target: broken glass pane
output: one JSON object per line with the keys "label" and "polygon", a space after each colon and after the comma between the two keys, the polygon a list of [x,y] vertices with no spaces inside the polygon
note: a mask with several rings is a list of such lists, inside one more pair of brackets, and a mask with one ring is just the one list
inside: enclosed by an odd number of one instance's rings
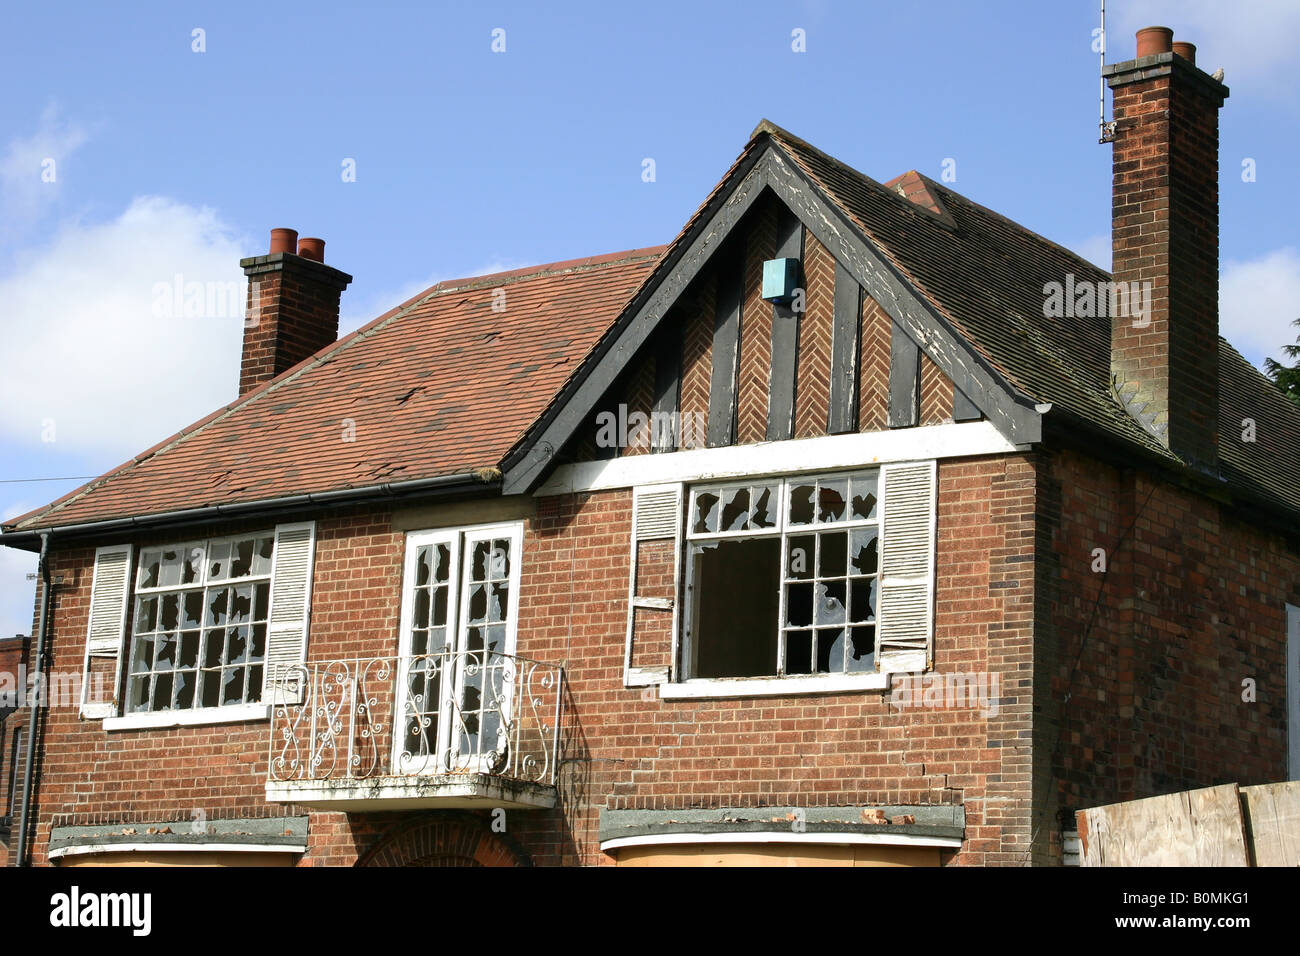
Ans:
{"label": "broken glass pane", "polygon": [[261,621],[267,620],[269,607],[270,586],[269,582],[263,582],[255,585],[255,597],[253,613],[253,619]]}
{"label": "broken glass pane", "polygon": [[874,622],[875,593],[876,583],[876,578],[851,579],[851,600],[850,609],[852,622]]}
{"label": "broken glass pane", "polygon": [[230,577],[247,577],[251,572],[254,548],[254,539],[244,539],[234,543],[232,550]]}
{"label": "broken glass pane", "polygon": [[776,527],[776,521],[777,485],[755,487],[752,493],[753,505],[750,520],[750,527],[755,529]]}
{"label": "broken glass pane", "polygon": [[845,517],[848,482],[846,478],[820,481],[818,491],[818,521],[823,523],[843,520]]}
{"label": "broken glass pane", "polygon": [[839,673],[844,671],[844,647],[845,633],[841,628],[836,630],[818,630],[817,635],[817,649],[818,655],[817,672],[822,673]]}
{"label": "broken glass pane", "polygon": [[171,710],[173,683],[173,676],[170,672],[157,674],[155,678],[153,701],[155,710]]}
{"label": "broken glass pane", "polygon": [[257,539],[252,570],[253,575],[269,575],[271,570],[274,542],[272,535]]}
{"label": "broken glass pane", "polygon": [[798,580],[811,579],[814,575],[816,544],[816,537],[812,534],[788,537],[788,544],[786,570],[786,578]]}
{"label": "broken glass pane", "polygon": [[224,587],[209,592],[208,619],[208,626],[221,626],[226,623],[228,599],[228,591]]}
{"label": "broken glass pane", "polygon": [[153,649],[153,639],[149,637],[138,637],[133,640],[131,670],[136,673],[149,671],[152,667]]}
{"label": "broken glass pane", "polygon": [[155,646],[156,658],[154,666],[155,670],[169,670],[174,666],[177,652],[177,640],[175,635],[160,635],[156,640]]}
{"label": "broken glass pane", "polygon": [[181,627],[186,628],[197,628],[202,625],[203,603],[203,590],[196,590],[184,593],[182,620]]}
{"label": "broken glass pane", "polygon": [[243,694],[245,675],[244,668],[237,668],[223,672],[222,681],[222,704],[236,704],[243,702]]}
{"label": "broken glass pane", "polygon": [[160,618],[159,629],[167,631],[177,630],[180,610],[180,594],[171,593],[162,595],[160,603]]}
{"label": "broken glass pane", "polygon": [[878,530],[874,527],[867,528],[856,528],[851,531],[851,574],[875,574],[878,567]]}
{"label": "broken glass pane", "polygon": [[872,472],[852,476],[852,519],[873,519],[876,513],[878,484],[878,473]]}
{"label": "broken glass pane", "polygon": [[469,622],[475,624],[485,623],[487,616],[487,587],[483,584],[476,584],[471,586],[469,590],[468,617]]}
{"label": "broken glass pane", "polygon": [[197,666],[200,637],[199,631],[188,631],[181,634],[180,649],[180,654],[177,664],[178,668],[193,668]]}
{"label": "broken glass pane", "polygon": [[831,580],[817,583],[815,623],[819,625],[834,624],[842,624],[846,621],[845,593],[846,589],[844,580]]}
{"label": "broken glass pane", "polygon": [[433,593],[433,602],[430,623],[434,625],[443,625],[447,623],[449,589],[445,586],[436,587]]}
{"label": "broken glass pane", "polygon": [[143,588],[157,587],[160,568],[161,552],[153,550],[143,552],[140,561],[141,572],[139,586]]}
{"label": "broken glass pane", "polygon": [[195,546],[188,549],[182,573],[182,584],[193,584],[201,579],[204,560],[204,552],[202,547]]}
{"label": "broken glass pane", "polygon": [[693,523],[693,532],[698,533],[711,533],[718,531],[719,509],[719,496],[715,493],[707,491],[698,491],[695,496],[695,517]]}
{"label": "broken glass pane", "polygon": [[435,581],[439,583],[446,583],[449,577],[451,556],[448,544],[437,544],[435,547]]}
{"label": "broken glass pane", "polygon": [[874,653],[875,643],[873,626],[864,626],[851,628],[851,643],[849,648],[848,671],[853,672],[869,671],[874,670]]}
{"label": "broken glass pane", "polygon": [[813,672],[812,661],[812,631],[793,631],[786,634],[786,659],[785,674],[808,674]]}
{"label": "broken glass pane", "polygon": [[181,581],[182,566],[185,558],[179,549],[163,550],[158,582],[160,587],[177,587]]}
{"label": "broken glass pane", "polygon": [[818,577],[837,577],[846,575],[846,562],[848,542],[848,535],[844,532],[833,532],[818,535],[819,548],[818,563]]}
{"label": "broken glass pane", "polygon": [[210,547],[208,556],[209,580],[219,580],[225,578],[229,562],[231,543],[227,541],[213,543]]}
{"label": "broken glass pane", "polygon": [[252,641],[250,655],[252,660],[262,660],[265,655],[266,624],[257,624],[252,629]]}
{"label": "broken glass pane", "polygon": [[243,623],[249,620],[252,612],[253,585],[243,585],[231,589],[231,595],[229,613],[229,623]]}
{"label": "broken glass pane", "polygon": [[745,487],[728,489],[725,493],[721,519],[721,530],[726,531],[747,530],[750,507],[749,489]]}
{"label": "broken glass pane", "polygon": [[195,671],[177,671],[175,675],[175,691],[176,697],[175,706],[182,709],[188,709],[192,707],[195,688]]}
{"label": "broken glass pane", "polygon": [[412,626],[418,629],[427,628],[429,624],[430,608],[430,595],[427,588],[417,588],[414,594],[412,613],[413,617]]}
{"label": "broken glass pane", "polygon": [[509,603],[508,584],[504,582],[497,582],[492,584],[489,605],[489,613],[488,620],[494,622],[502,622],[506,620],[509,612]]}
{"label": "broken glass pane", "polygon": [[416,559],[416,574],[415,587],[423,587],[428,584],[432,570],[431,563],[431,547],[422,547],[418,549]]}
{"label": "broken glass pane", "polygon": [[814,515],[813,498],[815,491],[815,485],[811,484],[791,485],[788,516],[790,525],[807,525],[813,522]]}
{"label": "broken glass pane", "polygon": [[812,583],[791,583],[786,585],[786,626],[797,627],[804,627],[813,623],[813,600],[814,592]]}
{"label": "broken glass pane", "polygon": [[143,597],[138,599],[134,625],[135,633],[147,633],[156,630],[157,616],[157,597]]}
{"label": "broken glass pane", "polygon": [[247,659],[248,627],[236,627],[227,630],[227,651],[226,662],[231,664],[236,663],[244,663]]}

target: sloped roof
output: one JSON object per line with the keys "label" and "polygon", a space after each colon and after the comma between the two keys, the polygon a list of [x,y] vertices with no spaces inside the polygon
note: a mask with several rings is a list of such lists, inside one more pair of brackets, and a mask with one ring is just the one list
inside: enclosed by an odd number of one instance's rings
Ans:
{"label": "sloped roof", "polygon": [[[946,318],[1018,389],[1173,462],[1178,460],[1122,407],[1111,391],[1109,318],[1044,317],[1044,285],[1073,272],[1077,280],[1110,281],[1110,274],[1075,254],[929,178],[913,172],[891,181],[907,195],[880,184],[765,120],[754,136],[769,135]],[[1300,411],[1279,393],[1267,378],[1220,338],[1220,460],[1224,479],[1285,506],[1300,510]],[[1257,422],[1255,443],[1240,441],[1244,417]]]}
{"label": "sloped roof", "polygon": [[[1108,318],[1045,318],[1042,287],[1072,272],[1078,279],[1109,281],[1108,272],[913,170],[883,185],[764,120],[726,175],[670,245],[439,284],[236,402],[51,505],[11,523],[19,530],[424,478],[496,468],[534,432],[540,415],[560,403],[617,334],[618,318],[671,271],[676,251],[698,230],[738,170],[770,143],[784,154],[1015,389],[1174,464],[1177,459],[1135,421],[1110,392]],[[1224,340],[1220,342],[1221,466],[1228,483],[1300,511],[1300,412]],[[1257,421],[1256,443],[1236,441],[1244,417]],[[509,306],[503,313],[491,311],[491,289],[506,287]],[[356,422],[356,443],[341,441],[344,418]]]}
{"label": "sloped roof", "polygon": [[[496,467],[638,288],[663,249],[656,247],[466,279],[441,282],[264,385],[49,506],[10,522],[17,530],[55,526],[471,472]],[[505,309],[493,311],[494,289],[505,290]],[[348,419],[354,424],[355,441],[344,441]]]}

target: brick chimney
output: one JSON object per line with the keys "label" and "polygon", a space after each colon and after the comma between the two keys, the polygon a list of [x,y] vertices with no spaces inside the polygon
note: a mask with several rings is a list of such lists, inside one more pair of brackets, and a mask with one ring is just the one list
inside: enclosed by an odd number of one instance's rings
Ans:
{"label": "brick chimney", "polygon": [[1150,26],[1137,32],[1137,59],[1106,66],[1104,72],[1113,95],[1113,278],[1119,289],[1138,292],[1143,298],[1128,297],[1130,307],[1111,310],[1111,373],[1118,396],[1151,433],[1185,461],[1216,472],[1218,464],[1218,111],[1228,95],[1228,88],[1195,66],[1195,46],[1174,40],[1171,29]]}
{"label": "brick chimney", "polygon": [[240,396],[272,379],[338,339],[340,296],[353,277],[323,263],[324,241],[317,238],[298,239],[295,229],[272,229],[269,254],[243,259],[240,264],[249,281],[239,387]]}

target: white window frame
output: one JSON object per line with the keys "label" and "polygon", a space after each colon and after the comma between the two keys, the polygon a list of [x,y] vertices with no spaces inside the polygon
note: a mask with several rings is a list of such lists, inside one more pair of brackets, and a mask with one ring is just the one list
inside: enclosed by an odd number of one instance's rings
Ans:
{"label": "white window frame", "polygon": [[[505,640],[501,654],[512,656],[516,653],[523,543],[523,521],[514,521],[410,532],[406,535],[398,647],[399,658],[394,705],[391,766],[398,768],[405,748],[407,678],[401,663],[413,655],[414,584],[419,549],[425,545],[449,544],[450,558],[447,618],[448,644],[458,656],[466,650],[469,606],[468,594],[470,583],[465,556],[477,541],[508,538],[511,549],[508,588],[510,603],[505,622]],[[460,757],[460,735],[452,736],[452,721],[445,718],[445,696],[439,704],[437,754],[416,772],[422,774],[447,773]],[[455,700],[462,700],[465,675],[462,667],[457,666],[454,683]],[[492,769],[484,765],[472,769],[487,772]],[[508,697],[504,706],[508,713],[511,701]]]}
{"label": "white window frame", "polygon": [[[135,628],[139,599],[179,592],[199,590],[204,594],[204,614],[206,618],[208,588],[266,584],[268,588],[266,616],[264,623],[262,686],[258,692],[260,698],[265,692],[265,673],[271,616],[270,592],[273,580],[276,528],[136,548],[135,566],[128,595],[129,616],[124,634],[125,646],[122,656],[122,715],[105,719],[105,729],[120,729],[233,722],[258,719],[269,715],[269,702],[265,700],[235,702],[204,707],[130,710],[136,637]],[[211,550],[214,545],[269,537],[272,541],[271,568],[264,573],[235,578],[230,578],[228,557],[224,577],[210,578]],[[186,552],[193,548],[203,548],[201,576],[190,584],[142,586],[146,554],[161,550]],[[198,677],[202,675],[206,634],[224,629],[200,623],[200,642],[196,660],[194,698],[199,701],[201,689]],[[252,674],[251,664],[244,666],[245,675]],[[252,638],[250,622],[250,651]]]}
{"label": "white window frame", "polygon": [[[693,544],[699,541],[770,537],[780,541],[782,569],[779,580],[778,619],[778,655],[783,664],[785,643],[780,635],[791,628],[785,627],[785,556],[788,537],[816,533],[825,529],[877,528],[879,545],[882,549],[886,471],[875,464],[820,472],[757,476],[736,480],[695,482],[685,492],[684,541],[686,564],[683,586],[680,667],[685,676],[681,680],[660,684],[660,697],[667,699],[797,695],[887,689],[890,682],[889,674],[876,671],[746,677],[703,678],[690,676],[695,666],[696,647],[695,604],[691,597],[694,567]],[[787,515],[790,485],[845,477],[874,471],[877,481],[875,518],[855,519],[823,524],[790,525]],[[774,526],[757,531],[697,532],[693,529],[696,494],[702,490],[728,490],[747,486],[776,484],[778,492]],[[876,602],[880,600],[881,569],[876,567]],[[845,623],[845,641],[849,640],[850,623]]]}

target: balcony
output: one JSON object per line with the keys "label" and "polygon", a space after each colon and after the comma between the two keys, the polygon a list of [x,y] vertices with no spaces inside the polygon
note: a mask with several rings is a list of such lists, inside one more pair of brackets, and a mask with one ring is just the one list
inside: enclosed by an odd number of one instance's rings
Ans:
{"label": "balcony", "polygon": [[455,807],[548,808],[556,805],[556,764],[564,672],[560,666],[484,651],[444,651],[405,657],[361,658],[285,666],[272,670],[270,683],[271,727],[266,797],[270,801],[328,810],[353,812]]}

